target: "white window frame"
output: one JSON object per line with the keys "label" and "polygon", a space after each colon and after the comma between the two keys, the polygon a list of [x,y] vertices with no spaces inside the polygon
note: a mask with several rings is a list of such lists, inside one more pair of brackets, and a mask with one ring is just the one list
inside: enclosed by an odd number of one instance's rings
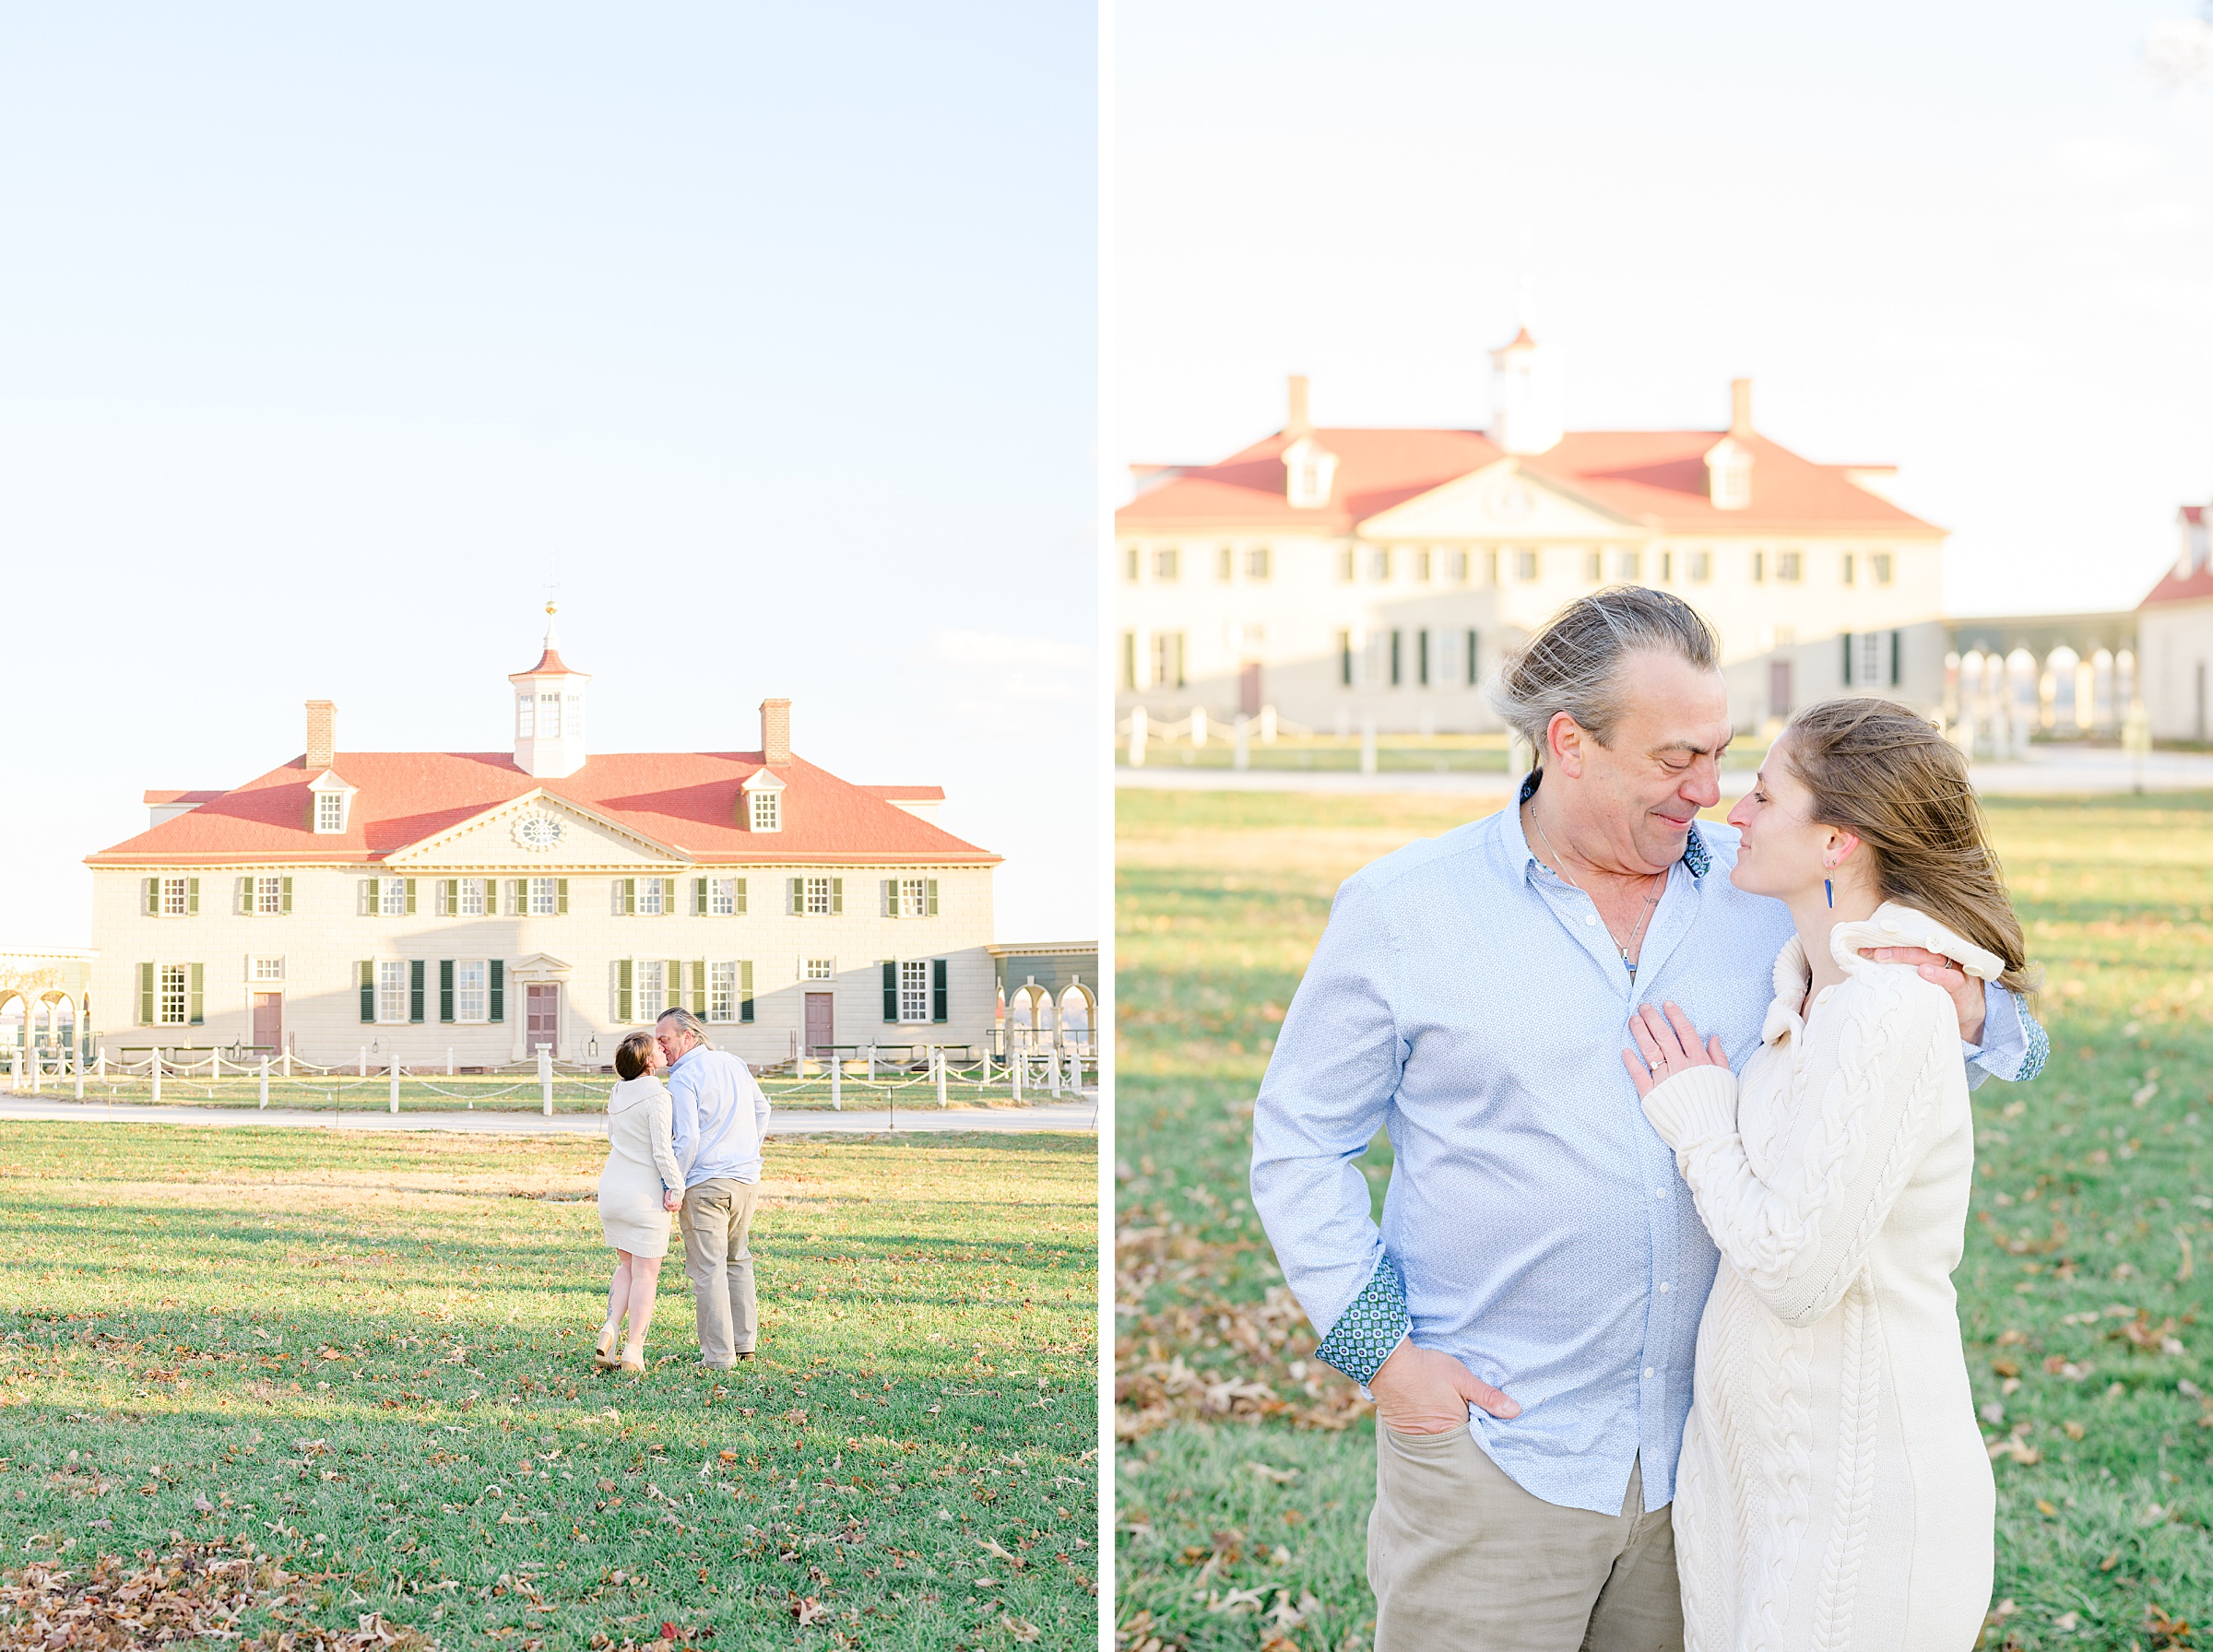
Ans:
{"label": "white window frame", "polygon": [[897,915],[906,918],[918,918],[927,914],[927,879],[922,878],[898,879],[897,886],[900,908]]}
{"label": "white window frame", "polygon": [[285,979],[284,958],[280,955],[253,955],[247,978],[254,984],[281,984]]}
{"label": "white window frame", "polygon": [[315,794],[315,832],[325,834],[340,833],[345,830],[346,798],[342,792],[324,791]]}
{"label": "white window frame", "polygon": [[535,714],[536,696],[534,692],[527,691],[517,695],[515,735],[518,739],[535,739]]}
{"label": "white window frame", "polygon": [[479,879],[460,879],[457,891],[458,915],[478,916],[489,915],[488,905],[496,904],[496,896],[488,903],[488,887],[492,880]]}
{"label": "white window frame", "polygon": [[556,915],[558,912],[558,879],[533,877],[528,880],[527,902],[529,915],[538,916]]}
{"label": "white window frame", "polygon": [[254,911],[258,914],[278,915],[282,913],[283,879],[279,877],[258,877],[254,879]]}
{"label": "white window frame", "polygon": [[562,696],[557,692],[540,692],[538,696],[538,724],[539,732],[537,738],[546,739],[558,739],[562,738]]}
{"label": "white window frame", "polygon": [[161,964],[157,967],[156,1025],[188,1025],[189,1009],[189,966],[184,964]]}
{"label": "white window frame", "polygon": [[1179,546],[1171,545],[1156,547],[1153,553],[1153,578],[1157,583],[1175,583],[1179,580],[1180,560]]}
{"label": "white window frame", "polygon": [[831,878],[808,877],[801,880],[800,915],[812,916],[827,916],[832,914],[833,893]]}
{"label": "white window frame", "polygon": [[754,832],[780,832],[780,792],[771,789],[761,789],[751,793],[751,822]]}
{"label": "white window frame", "polygon": [[668,1007],[667,962],[657,959],[633,960],[633,1021],[641,1024],[652,1024]]}
{"label": "white window frame", "polygon": [[1785,583],[1799,583],[1803,574],[1803,555],[1798,550],[1778,550],[1776,557],[1776,576],[1778,581]]}
{"label": "white window frame", "polygon": [[662,915],[665,910],[663,880],[656,876],[636,879],[635,911],[638,915]]}
{"label": "white window frame", "polygon": [[739,967],[736,962],[710,962],[707,998],[707,1021],[711,1023],[732,1023],[737,1019],[739,990]]}
{"label": "white window frame", "polygon": [[182,878],[161,878],[160,882],[160,916],[183,916],[189,914],[189,879]]}
{"label": "white window frame", "polygon": [[1888,686],[1890,678],[1889,657],[1892,632],[1888,631],[1872,631],[1859,633],[1852,639],[1855,651],[1853,687],[1859,689],[1869,690]]}
{"label": "white window frame", "polygon": [[1522,582],[1532,582],[1540,578],[1541,569],[1538,551],[1534,548],[1514,550],[1516,578]]}
{"label": "white window frame", "polygon": [[898,967],[898,996],[899,1023],[904,1024],[929,1023],[931,1020],[931,961],[928,959],[900,961]]}
{"label": "white window frame", "polygon": [[484,1024],[489,1023],[489,961],[481,959],[463,959],[455,961],[455,1019],[457,1023]]}
{"label": "white window frame", "polygon": [[1255,582],[1266,582],[1272,578],[1272,547],[1264,545],[1248,547],[1244,553],[1244,579]]}
{"label": "white window frame", "polygon": [[377,879],[378,894],[376,916],[404,916],[406,913],[406,879],[402,878],[385,878]]}
{"label": "white window frame", "polygon": [[408,1021],[409,964],[408,960],[378,960],[375,964],[375,1005],[377,1024],[404,1024]]}
{"label": "white window frame", "polygon": [[1616,578],[1626,581],[1637,581],[1640,579],[1642,563],[1640,550],[1631,549],[1617,550],[1615,564]]}
{"label": "white window frame", "polygon": [[1875,583],[1878,585],[1888,585],[1892,583],[1894,565],[1892,552],[1878,551],[1871,554],[1872,570]]}
{"label": "white window frame", "polygon": [[710,879],[709,883],[708,915],[735,915],[737,879]]}
{"label": "white window frame", "polygon": [[835,980],[835,964],[834,959],[806,959],[803,963],[802,979],[808,981],[821,981],[827,982]]}
{"label": "white window frame", "polygon": [[1711,552],[1707,549],[1696,549],[1687,553],[1686,572],[1691,583],[1702,584],[1710,582],[1711,575]]}
{"label": "white window frame", "polygon": [[1391,547],[1374,547],[1369,551],[1367,561],[1367,577],[1371,583],[1389,583],[1392,576],[1392,557]]}

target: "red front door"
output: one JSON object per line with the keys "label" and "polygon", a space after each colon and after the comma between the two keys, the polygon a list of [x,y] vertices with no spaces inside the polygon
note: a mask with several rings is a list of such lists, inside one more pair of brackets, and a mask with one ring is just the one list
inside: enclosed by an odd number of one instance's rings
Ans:
{"label": "red front door", "polygon": [[808,1054],[826,1054],[834,1042],[834,996],[829,993],[807,993],[805,997],[805,1033]]}
{"label": "red front door", "polygon": [[553,983],[531,983],[527,985],[527,1053],[534,1056],[541,1045],[550,1047],[559,1054],[559,985]]}
{"label": "red front door", "polygon": [[275,993],[255,993],[253,999],[252,1021],[252,1041],[254,1045],[270,1050],[280,1050],[282,1046],[281,995]]}

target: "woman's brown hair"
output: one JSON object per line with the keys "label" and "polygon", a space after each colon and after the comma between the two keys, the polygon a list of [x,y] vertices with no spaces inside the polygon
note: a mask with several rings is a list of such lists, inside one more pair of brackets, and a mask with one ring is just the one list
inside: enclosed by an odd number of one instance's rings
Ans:
{"label": "woman's brown hair", "polygon": [[1870,697],[1823,702],[1797,714],[1778,741],[1789,768],[1812,794],[1811,820],[1853,832],[1872,855],[1881,896],[1912,906],[2005,961],[2001,984],[2020,993],[2032,989],[2023,931],[2004,885],[2002,868],[1991,845],[1964,755],[1930,723],[1898,704]]}
{"label": "woman's brown hair", "polygon": [[615,1052],[614,1064],[619,1077],[626,1080],[638,1078],[651,1071],[651,1051],[657,1041],[653,1032],[639,1030],[625,1036]]}

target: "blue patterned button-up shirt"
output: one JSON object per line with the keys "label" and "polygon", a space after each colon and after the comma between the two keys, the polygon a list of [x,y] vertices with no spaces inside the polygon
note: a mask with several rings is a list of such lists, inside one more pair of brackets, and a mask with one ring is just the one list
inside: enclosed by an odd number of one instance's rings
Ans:
{"label": "blue patterned button-up shirt", "polygon": [[[1469,1426],[1481,1447],[1526,1491],[1556,1505],[1617,1514],[1639,1456],[1648,1509],[1671,1502],[1698,1324],[1718,1258],[1666,1147],[1647,1122],[1621,1057],[1634,1008],[1672,998],[1740,1065],[1755,1047],[1772,993],[1772,962],[1793,929],[1786,908],[1729,883],[1738,835],[1729,826],[1697,823],[1652,914],[1632,976],[1589,898],[1535,861],[1511,808],[1383,857],[1347,879],[1286,1017],[1255,1108],[1252,1198],[1292,1289],[1324,1338],[1319,1356],[1364,1384],[1403,1337],[1456,1357],[1521,1406],[1510,1422],[1476,1410]],[[2011,993],[1990,988],[1982,1046],[1967,1050],[1970,1077],[2033,1078],[2048,1044]],[[1379,1229],[1358,1159],[1380,1127],[1396,1158]]]}

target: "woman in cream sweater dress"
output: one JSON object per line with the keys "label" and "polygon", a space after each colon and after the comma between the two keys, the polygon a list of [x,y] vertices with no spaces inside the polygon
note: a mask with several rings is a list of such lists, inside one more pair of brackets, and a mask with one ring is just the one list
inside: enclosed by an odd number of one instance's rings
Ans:
{"label": "woman in cream sweater dress", "polygon": [[1971,976],[2019,984],[2025,951],[1958,751],[1919,718],[1882,702],[1848,700],[1810,708],[1771,749],[1756,788],[1730,816],[1742,833],[1733,882],[1790,904],[1799,931],[1774,963],[1775,996],[1757,1047],[1736,1076],[1675,1006],[1638,1011],[1628,1060],[1648,1115],[1675,1158],[1722,1257],[1702,1320],[1673,1513],[1689,1651],[1965,1652],[1975,1644],[1992,1592],[1994,1486],[1971,1399],[1950,1275],[1961,1258],[1973,1167],[1971,1120],[1957,1012],[1946,991],[1908,966],[1863,958],[1862,948],[1923,947],[1955,959]]}
{"label": "woman in cream sweater dress", "polygon": [[[660,1267],[669,1248],[672,1211],[680,1201],[684,1183],[671,1147],[671,1099],[659,1075],[667,1069],[665,1056],[652,1032],[637,1032],[624,1037],[614,1056],[619,1080],[608,1103],[609,1154],[598,1186],[598,1203],[606,1240],[619,1256],[610,1284],[607,1318],[598,1340],[594,1363],[634,1375],[644,1372],[643,1350],[653,1312]],[[613,1351],[626,1315],[629,1326],[619,1360]]]}

